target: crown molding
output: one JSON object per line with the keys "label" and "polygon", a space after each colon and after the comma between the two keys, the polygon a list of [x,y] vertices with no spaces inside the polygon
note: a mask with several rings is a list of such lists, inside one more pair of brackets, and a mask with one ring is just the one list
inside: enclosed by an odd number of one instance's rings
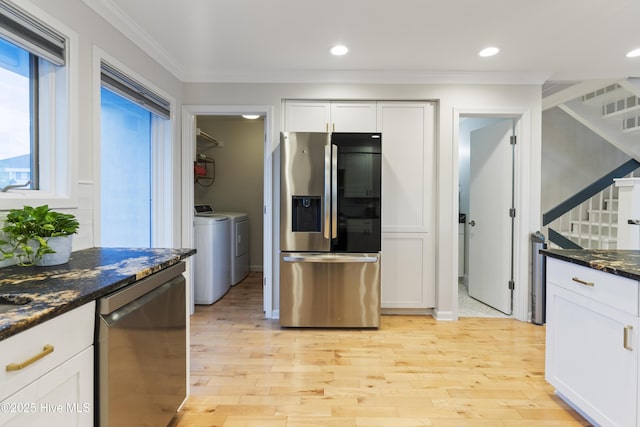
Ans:
{"label": "crown molding", "polygon": [[187,72],[185,76],[185,82],[200,83],[310,83],[377,84],[465,84],[473,85],[478,84],[505,85],[540,85],[548,79],[550,73],[538,72],[474,72],[452,71],[389,71],[367,70],[326,70],[290,71],[284,70],[264,72],[257,71],[253,72],[240,71],[212,72],[200,70],[196,72]]}
{"label": "crown molding", "polygon": [[147,33],[141,30],[140,26],[134,21],[120,8],[110,0],[81,0],[88,6],[104,19],[112,25],[125,36],[173,75],[180,81],[184,81],[185,71],[181,65],[160,45]]}

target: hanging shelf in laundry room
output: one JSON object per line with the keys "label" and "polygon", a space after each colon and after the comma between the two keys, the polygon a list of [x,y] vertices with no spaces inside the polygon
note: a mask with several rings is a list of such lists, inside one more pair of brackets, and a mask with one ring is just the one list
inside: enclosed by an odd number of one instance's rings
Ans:
{"label": "hanging shelf in laundry room", "polygon": [[196,159],[194,162],[194,182],[199,184],[204,187],[212,185],[215,180],[215,160],[205,155],[206,154],[196,153]]}
{"label": "hanging shelf in laundry room", "polygon": [[218,147],[219,147],[223,146],[223,142],[219,140],[216,139],[210,135],[206,133],[199,128],[197,128],[196,131],[196,142],[211,145]]}

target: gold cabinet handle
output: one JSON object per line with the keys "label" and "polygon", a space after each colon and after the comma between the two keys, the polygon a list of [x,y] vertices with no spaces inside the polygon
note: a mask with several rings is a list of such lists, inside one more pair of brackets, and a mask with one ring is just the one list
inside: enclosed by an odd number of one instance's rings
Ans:
{"label": "gold cabinet handle", "polygon": [[335,123],[332,123],[332,132],[335,132]]}
{"label": "gold cabinet handle", "polygon": [[587,282],[580,279],[576,277],[573,277],[572,279],[573,281],[583,285],[586,286],[590,287],[594,287],[596,285],[592,282]]}
{"label": "gold cabinet handle", "polygon": [[624,327],[623,336],[623,347],[627,350],[628,350],[632,351],[633,349],[629,344],[629,338],[631,333],[633,329],[633,326],[629,325],[628,325]]}
{"label": "gold cabinet handle", "polygon": [[10,372],[11,371],[16,371],[21,370],[50,354],[54,352],[54,346],[46,344],[48,345],[44,345],[43,349],[40,353],[21,363],[11,363],[6,366],[6,371]]}
{"label": "gold cabinet handle", "polygon": [[329,130],[329,124],[327,121],[325,124],[325,129],[327,133]]}

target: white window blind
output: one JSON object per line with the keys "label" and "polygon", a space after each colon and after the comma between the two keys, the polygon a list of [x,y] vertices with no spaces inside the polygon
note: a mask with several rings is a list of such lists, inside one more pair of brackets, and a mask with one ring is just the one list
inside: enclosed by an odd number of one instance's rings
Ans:
{"label": "white window blind", "polygon": [[170,119],[170,102],[166,100],[149,89],[142,84],[131,78],[114,67],[103,61],[101,64],[101,81],[103,86],[165,119]]}
{"label": "white window blind", "polygon": [[38,56],[47,60],[56,65],[61,66],[65,64],[66,52],[66,39],[48,26],[11,4],[0,0],[0,37]]}

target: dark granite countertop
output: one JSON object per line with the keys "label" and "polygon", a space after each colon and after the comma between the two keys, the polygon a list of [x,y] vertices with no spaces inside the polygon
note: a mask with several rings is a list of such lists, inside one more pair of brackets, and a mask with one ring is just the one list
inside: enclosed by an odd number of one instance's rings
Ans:
{"label": "dark granite countertop", "polygon": [[616,275],[626,277],[635,280],[640,280],[640,250],[595,250],[561,249],[543,249],[539,252],[545,255],[579,265],[584,266],[603,271]]}
{"label": "dark granite countertop", "polygon": [[46,267],[29,267],[11,266],[0,269],[0,296],[11,295],[33,298],[33,301],[0,315],[0,340],[2,340],[128,285],[150,275],[173,265],[195,253],[195,249],[139,249],[117,248],[92,248],[71,253],[70,262],[62,265]]}

